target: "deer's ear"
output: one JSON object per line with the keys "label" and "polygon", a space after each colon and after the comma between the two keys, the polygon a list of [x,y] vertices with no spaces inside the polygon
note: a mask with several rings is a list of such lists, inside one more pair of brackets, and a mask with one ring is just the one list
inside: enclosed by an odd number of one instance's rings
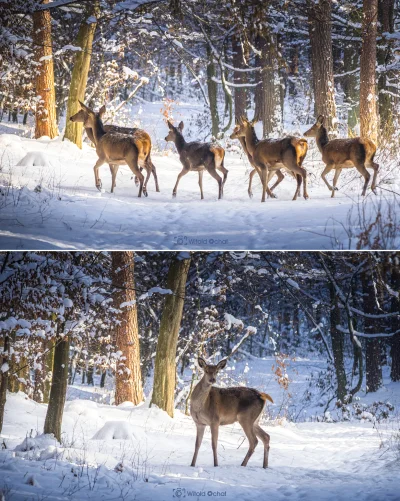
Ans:
{"label": "deer's ear", "polygon": [[92,110],[88,107],[82,102],[79,99],[79,103],[82,109],[88,113],[92,113]]}
{"label": "deer's ear", "polygon": [[225,359],[221,360],[217,365],[217,369],[218,371],[223,369],[223,367],[224,369],[227,363],[227,360]]}
{"label": "deer's ear", "polygon": [[317,121],[317,122],[319,125],[323,125],[325,118],[323,115],[319,115]]}
{"label": "deer's ear", "polygon": [[168,120],[167,119],[167,124],[170,130],[173,130],[174,128],[173,124]]}
{"label": "deer's ear", "polygon": [[198,365],[204,370],[206,369],[207,365],[206,361],[202,357],[198,357]]}
{"label": "deer's ear", "polygon": [[106,107],[104,104],[100,109],[98,113],[100,118],[102,118],[102,117],[106,111]]}
{"label": "deer's ear", "polygon": [[184,126],[184,125],[183,121],[181,121],[178,126],[178,128],[181,132],[183,130]]}

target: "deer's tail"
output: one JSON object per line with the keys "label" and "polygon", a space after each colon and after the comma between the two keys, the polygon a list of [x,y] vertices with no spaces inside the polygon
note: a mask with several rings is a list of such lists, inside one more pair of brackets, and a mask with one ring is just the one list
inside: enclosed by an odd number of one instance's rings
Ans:
{"label": "deer's tail", "polygon": [[260,392],[260,397],[265,403],[267,399],[268,400],[272,403],[274,403],[273,400],[270,395],[266,394],[267,393]]}

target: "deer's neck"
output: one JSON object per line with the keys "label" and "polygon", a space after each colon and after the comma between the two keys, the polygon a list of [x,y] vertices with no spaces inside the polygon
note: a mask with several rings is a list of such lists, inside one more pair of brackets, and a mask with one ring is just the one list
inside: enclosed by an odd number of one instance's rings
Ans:
{"label": "deer's neck", "polygon": [[181,153],[186,145],[186,142],[182,134],[178,133],[176,136],[175,141],[175,145],[177,149],[178,153]]}
{"label": "deer's neck", "polygon": [[105,132],[102,121],[101,122],[100,118],[96,117],[96,119],[94,125],[91,130],[92,130],[94,141],[94,142],[97,146],[98,141],[100,140],[102,136],[104,136],[106,132]]}
{"label": "deer's neck", "polygon": [[321,153],[323,149],[329,141],[327,130],[324,126],[321,126],[318,132],[318,134],[316,138],[317,145],[320,151]]}
{"label": "deer's neck", "polygon": [[206,384],[204,376],[193,390],[191,397],[191,406],[195,408],[199,409],[203,407],[210,393],[212,386],[207,384]]}
{"label": "deer's neck", "polygon": [[253,160],[252,157],[252,156],[249,152],[247,146],[246,141],[244,137],[240,137],[238,138],[241,144],[242,148],[246,154],[251,164]]}
{"label": "deer's neck", "polygon": [[95,140],[94,135],[92,129],[93,128],[85,128],[86,132],[87,135],[90,141],[95,144]]}
{"label": "deer's neck", "polygon": [[259,141],[257,137],[253,126],[247,128],[245,138],[245,142],[247,151],[252,157]]}

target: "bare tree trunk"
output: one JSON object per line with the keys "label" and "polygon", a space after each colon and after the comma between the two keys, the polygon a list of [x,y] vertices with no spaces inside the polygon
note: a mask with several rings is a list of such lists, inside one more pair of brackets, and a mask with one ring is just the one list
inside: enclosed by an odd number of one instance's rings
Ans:
{"label": "bare tree trunk", "polygon": [[336,133],[337,129],[333,67],[331,14],[332,4],[332,0],[319,0],[318,3],[311,2],[308,13],[311,51],[313,82],[315,105],[315,116],[324,115],[328,130],[328,133]]}
{"label": "bare tree trunk", "polygon": [[207,69],[207,84],[209,103],[212,126],[211,132],[213,137],[218,138],[219,132],[219,117],[218,113],[217,92],[217,83],[212,79],[216,77],[215,65],[212,52],[207,43],[207,56],[208,60]]}
{"label": "bare tree trunk", "polygon": [[136,405],[143,401],[143,393],[140,360],[140,352],[137,313],[136,299],[134,275],[134,254],[131,250],[122,252],[112,252],[112,283],[115,288],[114,297],[115,308],[119,310],[117,317],[118,322],[115,327],[116,337],[116,349],[122,352],[122,357],[117,364],[116,375],[116,380],[115,403],[118,405],[126,401],[131,402]]}
{"label": "bare tree trunk", "polygon": [[[64,138],[69,140],[76,144],[79,148],[82,148],[82,138],[83,124],[79,122],[72,122],[68,119],[80,110],[79,100],[84,102],[91,57],[94,36],[97,24],[94,20],[99,13],[99,5],[98,0],[90,3],[85,17],[81,24],[75,44],[83,49],[76,53],[72,74],[67,107],[66,127]],[[87,22],[90,18],[90,23]]]}
{"label": "bare tree trunk", "polygon": [[[398,333],[391,339],[391,350],[390,352],[392,361],[391,368],[391,381],[400,381],[400,333]],[[400,292],[400,253],[397,252],[392,258],[392,262],[391,275],[392,275],[391,286],[396,292]],[[391,308],[394,313],[400,311],[400,302],[398,297],[393,297]],[[393,316],[392,323],[392,330],[398,330],[398,318]]]}
{"label": "bare tree trunk", "polygon": [[376,86],[376,59],[377,49],[376,45],[378,12],[378,0],[363,0],[362,46],[360,64],[360,137],[369,138],[377,144],[378,140],[378,124]]}
{"label": "bare tree trunk", "polygon": [[167,281],[167,289],[171,290],[172,294],[167,296],[162,314],[156,353],[152,399],[151,403],[166,411],[173,418],[174,404],[174,395],[176,384],[176,354],[178,338],[181,322],[184,303],[186,281],[190,265],[190,257],[178,255],[172,262],[169,269]]}
{"label": "bare tree trunk", "polygon": [[[46,135],[52,139],[58,135],[56,120],[54,77],[52,46],[51,23],[51,17],[50,10],[38,10],[33,13],[33,43],[35,47],[35,60],[37,64],[36,85],[36,95],[38,99],[36,109],[35,139]],[[43,0],[43,4],[49,3],[49,0]]]}
{"label": "bare tree trunk", "polygon": [[[69,340],[68,336],[61,337],[57,336],[55,340],[54,357],[54,363],[52,379],[49,402],[46,415],[44,429],[44,434],[53,434],[58,441],[61,442],[61,434],[63,413],[66,397],[68,378],[69,354]],[[61,325],[59,330],[63,330],[65,326]]]}
{"label": "bare tree trunk", "polygon": [[[9,370],[5,371],[0,371],[0,434],[2,431],[3,425],[6,400],[8,383],[9,374]],[[6,333],[4,336],[4,343],[2,349],[2,355],[1,366],[3,369],[4,364],[8,364],[9,360],[9,349],[10,341],[9,337]]]}
{"label": "bare tree trunk", "polygon": [[[243,87],[234,87],[234,107],[235,117],[238,118],[246,114],[246,89]],[[232,59],[234,68],[240,69],[244,67],[244,53],[243,48],[242,41],[239,36],[236,35],[232,37],[232,45],[233,55]],[[239,71],[234,71],[234,83],[238,85],[242,85],[246,83],[246,73]]]}

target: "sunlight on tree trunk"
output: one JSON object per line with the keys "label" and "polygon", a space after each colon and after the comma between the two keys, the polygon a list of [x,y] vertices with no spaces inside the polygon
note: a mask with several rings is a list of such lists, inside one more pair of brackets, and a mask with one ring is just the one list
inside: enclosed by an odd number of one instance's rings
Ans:
{"label": "sunlight on tree trunk", "polygon": [[[56,121],[55,97],[54,78],[51,25],[51,15],[49,10],[41,10],[33,12],[33,41],[35,49],[35,60],[38,64],[36,77],[35,79],[37,100],[35,122],[35,138],[39,138],[43,136],[48,136],[51,140],[59,134]],[[49,0],[43,0],[43,3],[49,3]]]}
{"label": "sunlight on tree trunk", "polygon": [[81,109],[78,100],[85,102],[85,95],[91,59],[93,41],[97,23],[97,18],[99,14],[99,4],[97,0],[88,6],[85,18],[80,26],[75,45],[83,49],[76,53],[73,68],[69,93],[66,118],[66,126],[64,138],[69,140],[76,144],[79,148],[82,148],[82,140],[83,124],[79,122],[72,122],[68,119]]}
{"label": "sunlight on tree trunk", "polygon": [[178,338],[181,322],[184,303],[186,283],[188,273],[190,265],[191,258],[184,255],[179,255],[172,262],[169,269],[166,288],[171,290],[173,294],[167,295],[162,314],[157,345],[154,375],[153,391],[151,403],[166,411],[173,418],[174,406],[174,395],[176,383],[176,354]]}

